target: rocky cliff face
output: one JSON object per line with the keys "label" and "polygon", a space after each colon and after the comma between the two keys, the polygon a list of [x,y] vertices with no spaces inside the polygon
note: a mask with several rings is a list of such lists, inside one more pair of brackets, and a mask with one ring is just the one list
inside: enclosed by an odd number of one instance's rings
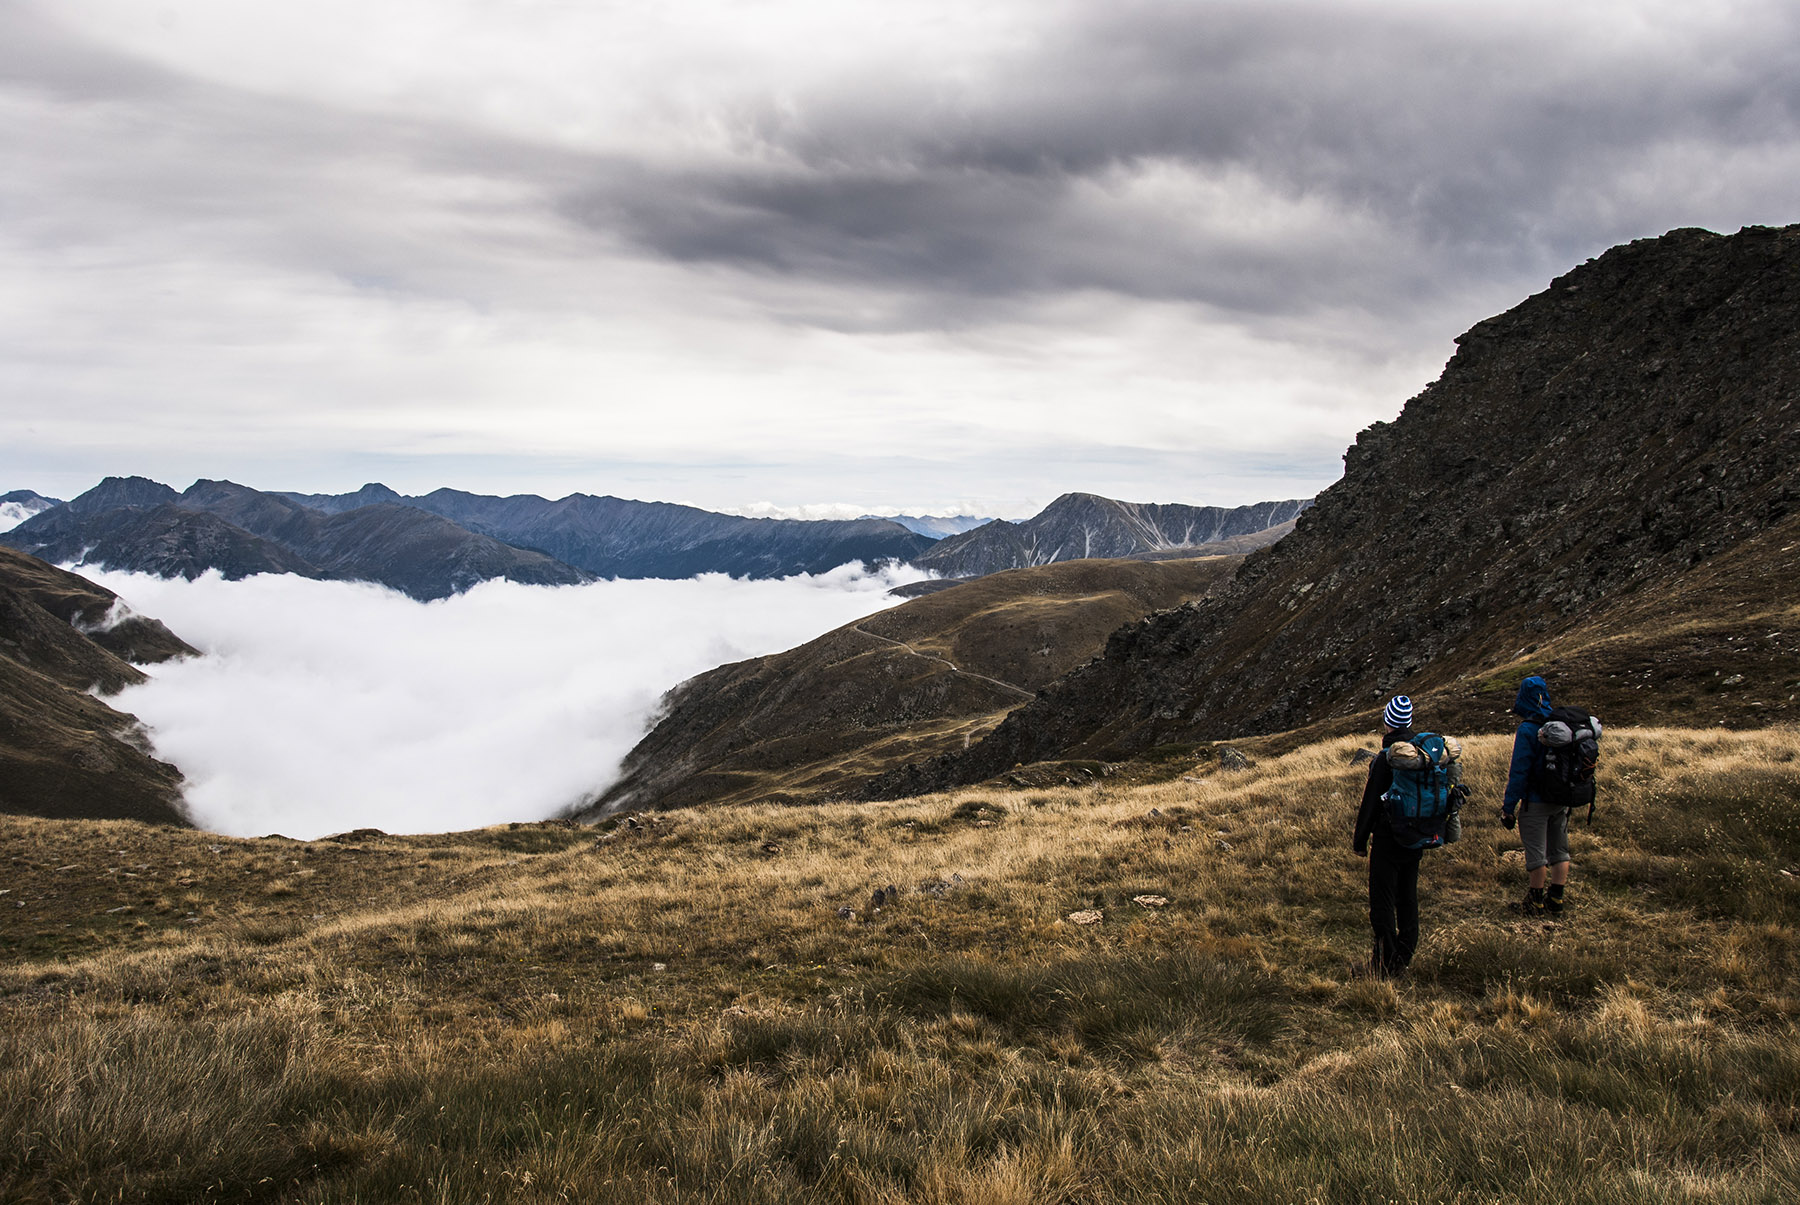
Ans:
{"label": "rocky cliff face", "polygon": [[1652,606],[1716,557],[1763,532],[1790,525],[1800,491],[1800,227],[1749,230],[1727,237],[1690,229],[1616,248],[1464,335],[1441,378],[1407,404],[1399,420],[1366,429],[1345,456],[1345,472],[1281,543],[1249,557],[1228,591],[1116,632],[1102,658],[1066,677],[973,749],[891,775],[870,788],[879,797],[982,778],[1011,766],[1077,749],[1101,754],[1280,730],[1369,708],[1386,692],[1422,693],[1522,653],[1619,608]]}
{"label": "rocky cliff face", "polygon": [[915,564],[951,577],[970,577],[1010,569],[1084,558],[1118,558],[1153,554],[1174,555],[1263,531],[1291,521],[1309,504],[1307,500],[1267,502],[1235,508],[1121,502],[1090,494],[1072,493],[1059,497],[1035,517],[1018,523],[997,520],[962,534],[946,538],[913,560]]}
{"label": "rocky cliff face", "polygon": [[135,717],[113,710],[89,691],[113,692],[144,679],[128,658],[145,664],[195,652],[154,619],[114,614],[117,598],[97,585],[13,550],[0,548],[0,811],[59,817],[125,818],[182,824],[179,771],[146,753]]}

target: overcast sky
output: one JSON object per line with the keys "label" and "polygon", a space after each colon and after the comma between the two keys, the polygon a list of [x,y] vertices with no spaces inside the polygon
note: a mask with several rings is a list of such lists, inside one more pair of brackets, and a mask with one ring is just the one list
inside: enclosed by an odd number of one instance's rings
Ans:
{"label": "overcast sky", "polygon": [[381,480],[399,489],[609,493],[735,509],[761,504],[1023,515],[1069,489],[1147,501],[1229,504],[1311,494],[1338,477],[1343,446],[1438,375],[1458,333],[1612,244],[1690,224],[1722,231],[1800,219],[1800,7],[1790,3],[1175,2],[1171,0],[814,0],[0,0],[0,486],[69,496],[112,472],[324,492]]}

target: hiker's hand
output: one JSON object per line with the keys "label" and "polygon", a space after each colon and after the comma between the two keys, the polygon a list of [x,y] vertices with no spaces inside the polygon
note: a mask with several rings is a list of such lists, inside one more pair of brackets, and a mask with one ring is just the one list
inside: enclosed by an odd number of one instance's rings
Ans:
{"label": "hiker's hand", "polygon": [[1510,805],[1502,807],[1501,814],[1501,822],[1504,828],[1510,831],[1514,829],[1516,822],[1515,809]]}
{"label": "hiker's hand", "polygon": [[1353,842],[1353,851],[1360,857],[1366,857],[1368,852],[1366,841]]}

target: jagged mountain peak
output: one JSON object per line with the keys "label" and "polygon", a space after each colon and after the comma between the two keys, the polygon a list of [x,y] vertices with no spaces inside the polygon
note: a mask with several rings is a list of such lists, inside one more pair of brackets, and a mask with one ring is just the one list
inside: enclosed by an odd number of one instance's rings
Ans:
{"label": "jagged mountain peak", "polygon": [[172,487],[141,476],[108,476],[95,486],[64,505],[77,512],[94,512],[122,507],[149,507],[176,502],[180,496]]}

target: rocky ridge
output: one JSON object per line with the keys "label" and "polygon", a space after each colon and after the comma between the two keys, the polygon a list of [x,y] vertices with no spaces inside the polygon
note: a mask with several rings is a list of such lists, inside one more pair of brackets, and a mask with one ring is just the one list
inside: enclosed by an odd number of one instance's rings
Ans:
{"label": "rocky ridge", "polygon": [[[867,788],[877,798],[980,780],[1015,764],[1078,752],[1113,757],[1165,744],[1278,732],[1367,711],[1384,693],[1441,691],[1581,631],[1605,631],[1609,613],[1656,607],[1723,552],[1770,535],[1764,556],[1788,556],[1800,485],[1800,228],[1749,228],[1731,237],[1688,229],[1616,248],[1465,334],[1441,377],[1408,403],[1397,421],[1367,428],[1345,455],[1345,474],[1298,521],[1292,536],[1248,558],[1228,590],[1115,632],[1101,658],[1075,671],[1008,719],[981,744],[881,777]],[[1661,615],[1619,636],[1592,673],[1628,680],[1631,642],[1663,638],[1675,617]],[[1800,668],[1776,629],[1770,685]],[[1761,598],[1759,620],[1780,629],[1791,604]],[[1718,587],[1736,590],[1760,572],[1754,564]],[[1642,692],[1618,702],[1652,703]]]}

